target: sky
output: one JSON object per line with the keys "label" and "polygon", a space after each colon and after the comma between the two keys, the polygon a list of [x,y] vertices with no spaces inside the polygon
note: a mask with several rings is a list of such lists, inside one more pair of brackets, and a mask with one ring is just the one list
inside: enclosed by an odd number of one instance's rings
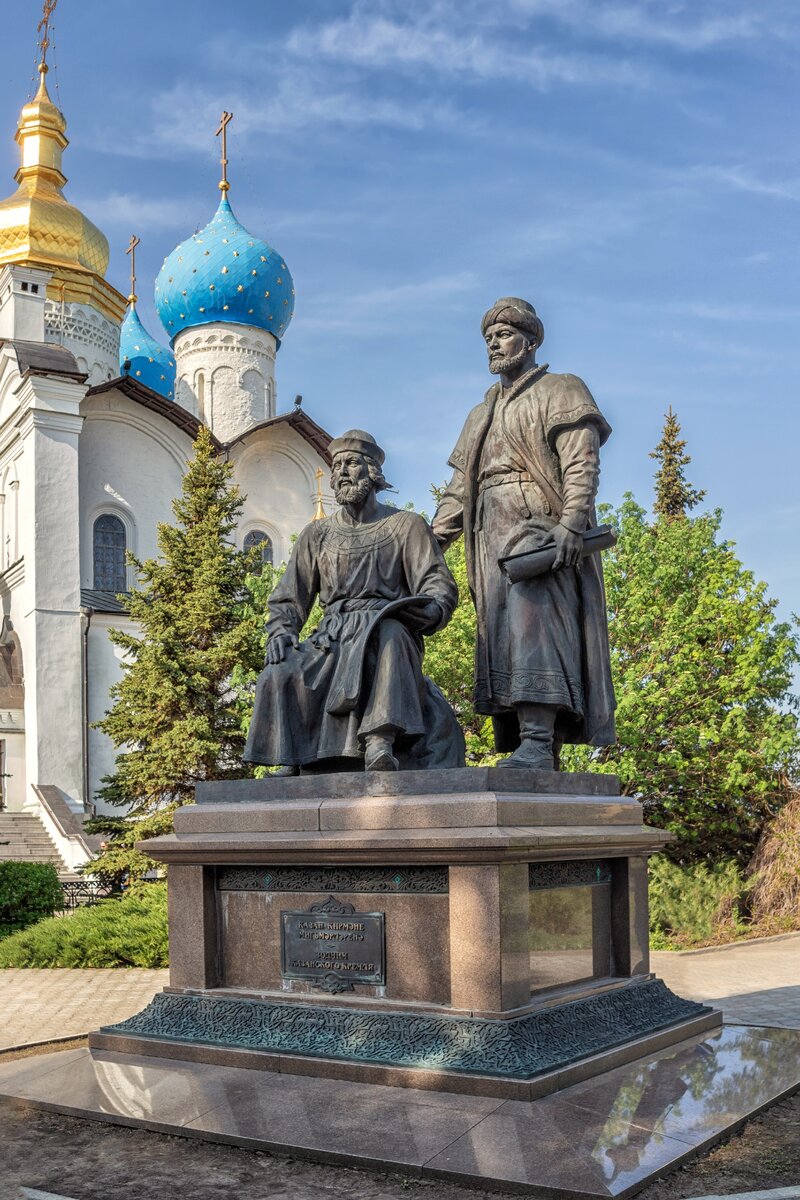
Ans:
{"label": "sky", "polygon": [[[278,409],[288,409],[299,392],[308,413],[333,434],[355,426],[369,429],[387,450],[387,475],[398,488],[397,500],[430,509],[429,486],[441,482],[464,417],[489,385],[480,316],[499,295],[520,295],[534,303],[547,331],[539,360],[584,378],[615,431],[604,450],[600,499],[616,504],[628,490],[646,507],[652,502],[652,450],[670,404],[678,414],[693,459],[687,475],[725,515],[723,528],[747,566],[768,583],[784,617],[800,609],[797,326],[800,319],[800,155],[798,87],[800,8],[793,0],[508,0],[498,6],[471,0],[300,0],[292,5],[266,0],[135,0],[59,0],[48,83],[68,119],[67,194],[104,230],[112,245],[109,281],[128,294],[126,244],[136,231],[139,312],[152,334],[165,339],[152,305],[152,282],[167,252],[211,218],[219,199],[217,121],[223,108],[235,113],[229,129],[230,199],[240,221],[279,250],[295,276],[296,312],[277,358]],[[38,0],[4,0],[4,68],[0,82],[0,169],[12,190],[16,117],[32,85]]]}

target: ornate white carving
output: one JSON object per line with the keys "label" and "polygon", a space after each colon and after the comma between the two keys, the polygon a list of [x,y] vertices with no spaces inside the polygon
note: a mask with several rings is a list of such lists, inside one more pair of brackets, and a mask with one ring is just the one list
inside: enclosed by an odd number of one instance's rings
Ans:
{"label": "ornate white carving", "polygon": [[231,441],[255,425],[275,415],[275,385],[274,376],[276,341],[271,334],[253,327],[223,323],[215,323],[182,331],[176,338],[174,347],[178,382],[176,392],[177,401],[200,419],[206,422],[221,441]]}
{"label": "ornate white carving", "polygon": [[45,341],[62,345],[73,353],[81,366],[89,374],[89,385],[94,385],[119,376],[119,355],[120,327],[111,322],[91,306],[73,302],[65,303],[48,299],[45,303]]}

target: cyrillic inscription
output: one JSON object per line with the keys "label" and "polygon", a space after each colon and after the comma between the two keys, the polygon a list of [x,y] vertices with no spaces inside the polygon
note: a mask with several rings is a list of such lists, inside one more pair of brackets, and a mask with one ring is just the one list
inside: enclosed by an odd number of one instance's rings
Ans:
{"label": "cyrillic inscription", "polygon": [[308,980],[315,986],[331,992],[350,991],[355,983],[385,984],[384,913],[357,913],[351,904],[338,902],[332,897],[306,911],[282,911],[281,919],[282,974],[284,978]]}

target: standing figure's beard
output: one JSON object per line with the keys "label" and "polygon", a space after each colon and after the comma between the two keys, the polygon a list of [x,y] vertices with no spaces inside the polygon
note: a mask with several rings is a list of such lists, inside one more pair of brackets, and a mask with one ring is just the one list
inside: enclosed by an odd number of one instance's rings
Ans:
{"label": "standing figure's beard", "polygon": [[520,351],[517,355],[505,357],[499,354],[490,355],[489,360],[489,368],[491,373],[498,375],[508,375],[518,367],[522,365],[530,353],[530,349],[527,348]]}
{"label": "standing figure's beard", "polygon": [[360,510],[368,498],[374,486],[371,478],[367,477],[354,484],[341,481],[334,484],[335,499],[338,504],[351,506]]}

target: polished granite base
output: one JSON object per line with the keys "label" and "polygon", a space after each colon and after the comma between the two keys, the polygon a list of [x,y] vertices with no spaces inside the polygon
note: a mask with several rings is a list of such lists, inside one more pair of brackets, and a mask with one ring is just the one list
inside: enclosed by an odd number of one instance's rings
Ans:
{"label": "polished granite base", "polygon": [[290,1155],[403,1173],[547,1197],[626,1197],[740,1126],[746,1119],[800,1086],[800,1030],[729,1027],[695,1038],[539,1100],[525,1102],[443,1092],[393,1088],[312,1077],[131,1056],[105,1051],[72,1050],[0,1064],[0,1096],[70,1115]]}

